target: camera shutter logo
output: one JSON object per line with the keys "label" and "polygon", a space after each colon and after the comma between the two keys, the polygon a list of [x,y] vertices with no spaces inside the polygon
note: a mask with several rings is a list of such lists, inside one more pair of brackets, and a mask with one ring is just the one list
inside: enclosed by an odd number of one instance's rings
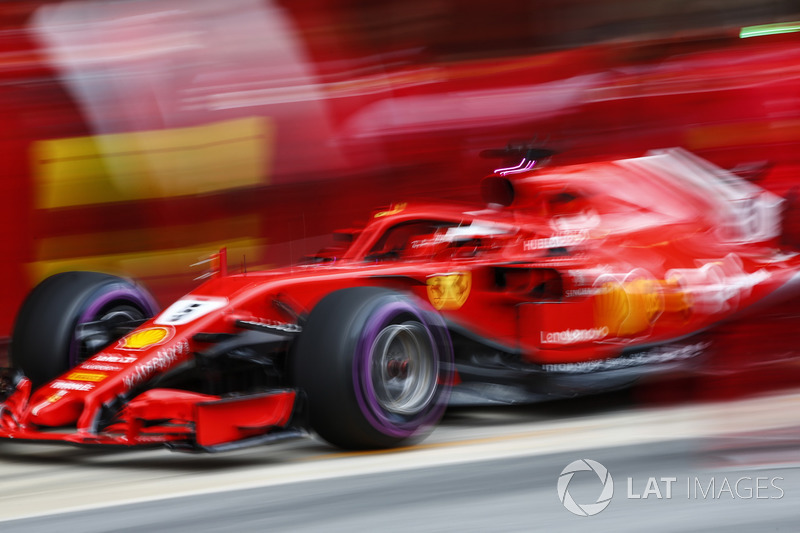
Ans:
{"label": "camera shutter logo", "polygon": [[[604,510],[609,504],[613,495],[613,481],[612,477],[606,468],[601,464],[596,461],[588,459],[580,459],[572,462],[563,469],[558,479],[557,488],[558,495],[560,500],[567,510],[579,516],[592,516],[597,514]],[[595,503],[579,504],[573,499],[568,490],[569,484],[575,473],[580,471],[593,471],[602,483],[602,490]]]}

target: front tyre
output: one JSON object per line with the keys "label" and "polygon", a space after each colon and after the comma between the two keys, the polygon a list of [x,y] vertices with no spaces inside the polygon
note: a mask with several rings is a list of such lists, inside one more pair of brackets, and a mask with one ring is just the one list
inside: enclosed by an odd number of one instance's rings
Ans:
{"label": "front tyre", "polygon": [[441,317],[422,303],[408,296],[382,288],[362,287],[337,291],[323,298],[311,313],[296,346],[293,370],[297,386],[308,394],[311,427],[325,440],[342,448],[361,449],[393,447],[427,432],[439,421],[446,407],[452,380],[453,356],[449,336]]}
{"label": "front tyre", "polygon": [[[96,332],[112,332],[114,325],[152,317],[157,310],[157,305],[148,292],[135,283],[116,276],[94,272],[73,271],[56,274],[46,279],[36,286],[23,303],[17,316],[12,335],[11,360],[13,366],[22,370],[36,388],[52,380],[91,356],[117,338]],[[90,337],[81,336],[82,326],[88,323],[95,323],[95,334]]]}

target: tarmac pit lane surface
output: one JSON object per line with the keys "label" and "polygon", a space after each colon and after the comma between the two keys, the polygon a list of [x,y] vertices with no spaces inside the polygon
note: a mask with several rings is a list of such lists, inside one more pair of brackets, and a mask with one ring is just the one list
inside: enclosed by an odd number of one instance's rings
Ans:
{"label": "tarmac pit lane surface", "polygon": [[[212,456],[183,455],[162,450],[118,451],[0,442],[0,527],[2,531],[139,531],[147,529],[169,531],[453,531],[496,531],[567,530],[588,526],[594,531],[681,531],[723,527],[733,530],[796,530],[796,511],[800,506],[800,391],[724,403],[649,407],[632,404],[625,392],[535,406],[451,409],[441,426],[423,443],[398,450],[361,453],[340,452],[313,438]],[[585,457],[603,464],[613,477],[615,491],[608,506],[595,516],[577,516],[562,506],[556,484],[566,465]],[[577,503],[593,503],[600,481],[590,473],[578,471],[568,488]]]}

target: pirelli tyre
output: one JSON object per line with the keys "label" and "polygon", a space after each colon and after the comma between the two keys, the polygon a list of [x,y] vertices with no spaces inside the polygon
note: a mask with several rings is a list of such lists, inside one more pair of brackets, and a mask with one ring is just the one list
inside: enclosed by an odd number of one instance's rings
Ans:
{"label": "pirelli tyre", "polygon": [[114,326],[151,317],[158,311],[157,303],[144,288],[133,282],[116,276],[94,272],[74,271],[56,274],[46,279],[36,286],[23,303],[18,313],[12,334],[10,357],[13,366],[22,370],[36,388],[50,381],[89,357],[121,336]]}
{"label": "pirelli tyre", "polygon": [[293,357],[293,373],[297,386],[307,394],[311,428],[329,443],[348,449],[369,449],[393,447],[427,433],[440,419],[446,407],[452,383],[453,354],[449,335],[441,317],[424,303],[412,297],[382,288],[361,287],[339,290],[323,298],[310,314],[296,345]]}

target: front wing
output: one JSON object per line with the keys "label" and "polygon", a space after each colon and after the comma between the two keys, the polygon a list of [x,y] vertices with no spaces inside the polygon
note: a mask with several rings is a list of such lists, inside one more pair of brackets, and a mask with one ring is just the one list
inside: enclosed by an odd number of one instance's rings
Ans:
{"label": "front wing", "polygon": [[0,438],[27,441],[62,443],[84,445],[147,447],[162,446],[181,451],[216,452],[308,435],[303,395],[294,389],[274,389],[252,394],[224,397],[166,388],[148,390],[129,401],[107,423],[97,424],[103,429],[93,430],[80,430],[73,428],[40,428],[24,422],[38,406],[30,404],[31,386],[30,380],[6,370],[0,384],[4,390],[0,391],[0,399],[5,398],[0,405]]}

